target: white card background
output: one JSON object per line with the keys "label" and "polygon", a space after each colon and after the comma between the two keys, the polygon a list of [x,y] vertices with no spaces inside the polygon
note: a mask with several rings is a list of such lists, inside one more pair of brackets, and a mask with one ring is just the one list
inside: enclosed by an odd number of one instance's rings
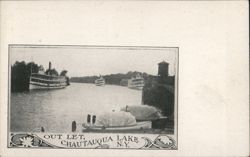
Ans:
{"label": "white card background", "polygon": [[[103,156],[249,156],[249,150],[249,74],[248,1],[217,1],[213,2],[199,1],[191,1],[185,2],[169,1],[165,2],[161,1],[155,2],[146,1],[110,2],[94,1],[96,2],[64,1],[55,1],[51,2],[43,1],[34,2],[30,1],[19,2],[15,1],[0,1],[0,13],[1,24],[0,29],[1,51],[1,150],[1,156]],[[8,64],[8,44],[39,44],[62,45],[103,45],[126,46],[163,46],[180,47],[179,59],[178,128],[178,151],[153,150],[149,151],[125,150],[42,150],[7,149],[7,106],[8,94],[7,90]]]}

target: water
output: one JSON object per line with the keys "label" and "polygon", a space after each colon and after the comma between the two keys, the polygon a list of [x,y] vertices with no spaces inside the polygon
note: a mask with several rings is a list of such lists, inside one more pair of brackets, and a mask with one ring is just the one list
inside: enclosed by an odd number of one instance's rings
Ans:
{"label": "water", "polygon": [[86,122],[87,114],[98,115],[104,112],[113,111],[111,110],[119,111],[121,107],[125,107],[127,105],[140,105],[141,103],[142,92],[137,90],[133,90],[126,87],[111,85],[106,85],[102,87],[93,84],[75,83],[70,83],[72,84],[64,89],[52,90],[38,90],[29,92],[19,93],[11,93],[11,107],[10,105],[11,119],[10,130],[13,132],[39,132],[43,126],[46,132],[71,132],[71,125],[72,121],[76,121],[77,123],[81,123]]}

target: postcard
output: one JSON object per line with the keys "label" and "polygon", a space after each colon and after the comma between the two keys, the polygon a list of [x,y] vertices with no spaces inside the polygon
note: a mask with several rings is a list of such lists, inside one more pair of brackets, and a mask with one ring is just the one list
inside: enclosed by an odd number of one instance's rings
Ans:
{"label": "postcard", "polygon": [[175,157],[196,156],[200,157],[215,156],[249,156],[249,23],[249,6],[247,1],[103,1],[0,1],[0,135],[0,157],[42,157],[46,156],[67,157],[94,157],[98,156],[121,157]]}

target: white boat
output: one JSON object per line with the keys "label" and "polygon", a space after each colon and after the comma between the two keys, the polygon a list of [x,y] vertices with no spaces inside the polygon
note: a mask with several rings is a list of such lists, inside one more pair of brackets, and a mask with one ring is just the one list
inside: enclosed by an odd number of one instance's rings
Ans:
{"label": "white boat", "polygon": [[83,123],[83,128],[86,130],[109,130],[113,131],[126,130],[135,130],[148,129],[152,128],[152,122],[150,121],[136,122],[136,120],[134,116],[131,113],[122,111],[117,111],[119,112],[109,112],[103,113],[100,115],[95,117],[93,121],[93,118],[91,122],[91,118],[87,118],[87,123]]}
{"label": "white boat", "polygon": [[101,75],[100,78],[96,79],[95,82],[96,86],[104,86],[105,84],[105,80]]}
{"label": "white boat", "polygon": [[121,126],[109,126],[111,127],[107,126],[107,127],[99,125],[91,125],[83,124],[83,126],[85,129],[94,130],[110,130],[114,131],[125,130],[137,130],[148,129],[152,128],[152,122],[150,121],[145,121],[141,122],[137,122],[135,125]]}
{"label": "white boat", "polygon": [[57,76],[53,76],[45,75],[36,73],[32,73],[30,78],[29,87],[30,90],[35,89],[56,89],[65,88],[67,85],[67,79],[65,77]]}
{"label": "white boat", "polygon": [[142,90],[144,86],[144,81],[143,77],[140,76],[142,75],[137,74],[136,77],[132,77],[132,78],[128,80],[128,88]]}
{"label": "white boat", "polygon": [[51,74],[50,71],[51,67],[51,63],[50,62],[49,67],[48,74],[47,74],[42,70],[44,69],[39,69],[39,72],[37,73],[31,73],[30,79],[29,82],[29,88],[30,90],[37,89],[57,89],[64,88],[69,85],[69,81],[67,77],[65,76],[56,76]]}

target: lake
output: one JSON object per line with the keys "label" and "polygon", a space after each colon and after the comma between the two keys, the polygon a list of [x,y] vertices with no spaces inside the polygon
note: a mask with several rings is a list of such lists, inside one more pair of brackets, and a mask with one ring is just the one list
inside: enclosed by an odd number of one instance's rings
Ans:
{"label": "lake", "polygon": [[86,122],[87,116],[88,114],[95,115],[99,115],[104,112],[114,111],[119,111],[121,107],[125,107],[127,105],[141,105],[142,91],[130,89],[126,87],[113,85],[95,86],[95,84],[75,83],[70,83],[72,84],[64,89],[52,90],[36,90],[28,92],[18,93],[11,93],[10,108],[11,117],[10,130],[12,132],[40,132],[42,126],[44,127],[46,132],[71,132],[71,125],[72,121],[76,121],[79,124]]}

